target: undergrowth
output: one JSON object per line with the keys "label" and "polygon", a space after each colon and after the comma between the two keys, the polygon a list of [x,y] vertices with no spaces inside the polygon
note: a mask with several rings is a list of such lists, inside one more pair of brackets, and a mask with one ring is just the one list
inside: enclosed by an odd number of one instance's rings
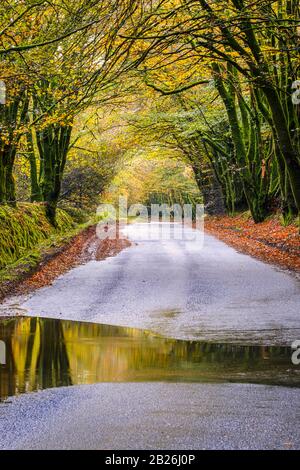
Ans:
{"label": "undergrowth", "polygon": [[16,208],[5,206],[0,206],[0,271],[8,266],[13,264],[27,255],[31,250],[35,250],[37,247],[53,237],[61,235],[73,229],[75,225],[71,217],[63,211],[59,209],[57,215],[57,228],[53,227],[46,218],[44,205],[40,204],[21,204]]}

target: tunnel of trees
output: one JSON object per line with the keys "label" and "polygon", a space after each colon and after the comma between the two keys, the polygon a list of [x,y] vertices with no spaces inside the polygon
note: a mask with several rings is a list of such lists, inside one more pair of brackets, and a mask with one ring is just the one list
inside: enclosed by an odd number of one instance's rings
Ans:
{"label": "tunnel of trees", "polygon": [[[299,79],[300,23],[300,6],[298,0],[218,0],[85,0],[27,1],[11,0],[1,2],[0,11],[0,204],[15,206],[20,200],[44,204],[49,221],[55,226],[57,206],[69,199],[80,209],[98,194],[102,193],[120,170],[126,173],[128,161],[134,159],[139,177],[144,179],[143,167],[156,160],[164,170],[163,179],[182,195],[189,192],[191,177],[200,191],[208,214],[231,214],[247,209],[256,223],[261,222],[274,211],[281,212],[283,223],[290,224],[300,213],[300,83]],[[151,168],[151,189],[159,179]]]}

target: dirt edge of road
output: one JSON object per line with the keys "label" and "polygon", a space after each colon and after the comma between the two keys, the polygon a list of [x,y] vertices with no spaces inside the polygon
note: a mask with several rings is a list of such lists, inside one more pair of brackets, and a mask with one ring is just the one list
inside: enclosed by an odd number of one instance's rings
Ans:
{"label": "dirt edge of road", "polygon": [[214,236],[240,252],[249,255],[262,261],[279,267],[298,275],[300,274],[300,238],[298,228],[294,225],[290,225],[286,227],[282,226],[279,220],[275,218],[271,218],[261,223],[256,224],[251,220],[242,215],[233,217],[225,216],[220,217],[212,216],[205,218],[205,231],[209,234]]}
{"label": "dirt edge of road", "polygon": [[[260,224],[255,224],[250,220],[242,216],[230,217],[209,217],[205,219],[205,231],[241,252],[294,273],[300,275],[300,239],[297,227],[293,226],[284,227],[274,218]],[[39,263],[31,269],[20,273],[15,280],[0,282],[0,303],[10,297],[27,294],[35,290],[52,284],[57,277],[67,272],[74,267],[92,260],[100,260],[114,256],[132,244],[128,239],[108,239],[100,240],[96,233],[96,225],[92,225],[78,233],[62,246],[52,248],[46,251]]]}
{"label": "dirt edge of road", "polygon": [[64,274],[74,267],[88,262],[92,260],[100,261],[108,257],[115,256],[124,249],[132,245],[128,239],[118,239],[113,240],[108,238],[102,240],[97,237],[95,224],[86,228],[76,235],[63,246],[55,247],[45,253],[38,264],[28,271],[21,272],[17,279],[1,283],[0,288],[0,303],[10,297],[27,294],[35,290],[52,284],[57,277]]}

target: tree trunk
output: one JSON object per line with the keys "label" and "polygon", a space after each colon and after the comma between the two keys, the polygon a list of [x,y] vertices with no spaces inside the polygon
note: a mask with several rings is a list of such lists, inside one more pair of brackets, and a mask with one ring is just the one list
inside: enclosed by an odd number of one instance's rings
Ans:
{"label": "tree trunk", "polygon": [[277,93],[274,89],[269,86],[266,86],[261,88],[268,101],[272,114],[272,116],[278,139],[278,143],[280,150],[285,162],[290,181],[292,191],[299,215],[300,211],[300,163],[299,156],[293,146],[285,114],[281,103]]}
{"label": "tree trunk", "polygon": [[224,215],[225,211],[224,198],[222,188],[215,174],[214,170],[207,167],[201,170],[195,165],[192,166],[195,177],[196,182],[201,193],[203,197],[204,206],[206,214],[211,215]]}
{"label": "tree trunk", "polygon": [[14,165],[15,161],[16,151],[17,151],[15,146],[10,146],[5,149],[6,153],[6,169],[5,173],[6,183],[6,202],[11,205],[14,206],[16,205],[16,196],[15,181],[13,173]]}
{"label": "tree trunk", "polygon": [[37,167],[36,158],[34,150],[33,140],[31,131],[29,130],[28,134],[27,135],[27,145],[28,155],[30,166],[30,172],[31,190],[31,194],[30,198],[31,202],[38,202],[42,201],[42,196],[38,180],[38,174]]}
{"label": "tree trunk", "polygon": [[1,151],[0,158],[0,203],[2,204],[6,202],[6,187],[5,168],[3,158],[3,154]]}
{"label": "tree trunk", "polygon": [[37,140],[40,156],[41,175],[40,182],[40,188],[43,199],[46,205],[46,214],[51,224],[56,227],[57,226],[56,217],[57,206],[61,189],[62,179],[68,153],[72,128],[71,126],[63,126],[53,125],[37,133]]}
{"label": "tree trunk", "polygon": [[248,156],[242,130],[240,126],[239,117],[237,111],[235,99],[235,89],[229,81],[228,90],[226,87],[221,76],[221,70],[218,64],[214,63],[212,67],[214,75],[216,87],[223,101],[226,110],[231,132],[232,141],[234,146],[235,156],[235,163],[240,167],[241,179],[246,200],[253,219],[257,223],[262,222],[265,218],[267,214],[266,208],[261,196],[256,189],[251,173],[248,168]]}

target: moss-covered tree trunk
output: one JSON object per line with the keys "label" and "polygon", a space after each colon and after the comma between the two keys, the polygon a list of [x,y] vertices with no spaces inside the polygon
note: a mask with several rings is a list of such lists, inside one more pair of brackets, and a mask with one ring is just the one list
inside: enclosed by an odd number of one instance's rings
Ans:
{"label": "moss-covered tree trunk", "polygon": [[41,169],[39,186],[42,195],[42,199],[45,203],[46,207],[46,214],[52,225],[56,226],[56,211],[61,189],[62,180],[71,138],[72,126],[61,126],[58,124],[54,124],[44,129],[36,132],[38,146],[40,157],[40,165]]}
{"label": "moss-covered tree trunk", "polygon": [[277,91],[265,84],[262,89],[268,101],[271,111],[277,138],[278,138],[278,144],[280,151],[285,163],[290,182],[291,188],[298,211],[300,214],[300,157],[292,142],[290,131],[288,125],[286,116],[284,112],[282,104],[278,95]]}
{"label": "moss-covered tree trunk", "polygon": [[16,199],[15,182],[13,172],[16,153],[16,148],[14,142],[10,142],[12,143],[4,145],[0,152],[1,157],[0,174],[0,203],[6,203],[12,205],[16,205]]}
{"label": "moss-covered tree trunk", "polygon": [[[233,82],[234,78],[234,71],[230,65],[228,65],[228,71],[222,70],[218,64],[214,63],[212,66],[216,87],[223,101],[226,111],[230,128],[232,140],[234,147],[234,156],[235,164],[239,169],[245,197],[250,211],[253,218],[256,223],[263,221],[267,214],[266,201],[265,199],[266,193],[260,184],[261,160],[257,154],[259,148],[257,144],[257,140],[259,136],[259,130],[257,124],[254,128],[254,122],[250,122],[251,115],[246,118],[247,110],[244,106],[242,108],[240,100],[241,114],[242,118],[240,121],[236,101],[236,88]],[[225,85],[223,77],[224,72],[228,81],[227,86]]]}
{"label": "moss-covered tree trunk", "polygon": [[0,123],[1,127],[0,134],[0,157],[1,161],[0,166],[0,202],[16,205],[16,194],[14,174],[14,165],[19,143],[21,136],[20,127],[26,124],[26,118],[29,103],[25,88],[23,84],[19,84],[18,81],[13,80],[7,87],[7,100],[5,104],[1,105],[0,114]]}
{"label": "moss-covered tree trunk", "polygon": [[6,169],[6,176],[5,174],[6,182],[6,202],[11,205],[15,206],[16,204],[16,191],[14,173],[13,175],[15,159],[17,150],[15,146],[13,146],[13,147],[7,150],[8,155]]}
{"label": "moss-covered tree trunk", "polygon": [[0,149],[0,204],[2,204],[6,202],[6,186],[5,169],[3,155],[3,153]]}
{"label": "moss-covered tree trunk", "polygon": [[210,166],[206,165],[204,169],[201,165],[193,163],[192,167],[195,177],[196,182],[201,194],[202,194],[205,211],[206,214],[211,215],[222,215],[225,213],[224,198],[222,188],[220,183],[214,171]]}
{"label": "moss-covered tree trunk", "polygon": [[28,158],[30,166],[30,173],[31,189],[31,193],[30,198],[31,202],[42,202],[42,196],[40,186],[39,187],[38,174],[37,161],[35,152],[34,147],[32,133],[30,129],[27,135],[27,146]]}
{"label": "moss-covered tree trunk", "polygon": [[[277,45],[279,50],[279,61],[275,60],[274,66],[271,65],[263,53],[262,43],[259,39],[257,29],[252,22],[246,7],[244,0],[231,0],[236,9],[244,14],[240,17],[240,27],[244,32],[248,47],[250,48],[254,61],[249,63],[249,68],[253,77],[254,86],[258,87],[264,94],[269,105],[274,126],[275,132],[275,139],[278,139],[278,144],[280,151],[283,156],[298,214],[300,213],[300,153],[293,141],[289,124],[291,114],[295,117],[294,109],[292,108],[291,97],[287,92],[294,74],[297,70],[290,56],[289,50],[299,50],[299,42],[298,25],[297,20],[290,24],[289,18],[291,14],[297,19],[299,14],[299,2],[280,2],[278,6],[278,12],[282,26],[284,26],[283,17],[287,23],[289,34],[285,36],[280,35],[278,41],[274,34],[272,38],[273,46]],[[272,14],[271,6],[266,2],[264,8],[269,10]],[[230,42],[236,48],[231,35]]]}

